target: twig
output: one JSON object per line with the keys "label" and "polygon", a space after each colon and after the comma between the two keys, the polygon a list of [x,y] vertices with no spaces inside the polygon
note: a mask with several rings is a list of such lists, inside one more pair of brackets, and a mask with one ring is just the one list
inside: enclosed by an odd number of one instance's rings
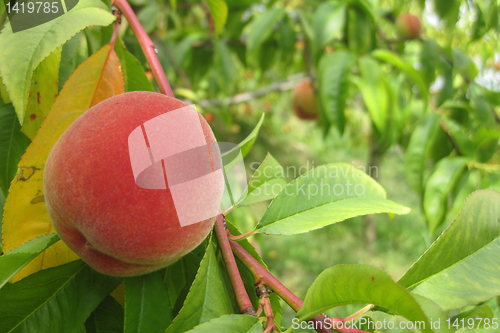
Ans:
{"label": "twig", "polygon": [[168,96],[174,97],[172,90],[158,59],[156,54],[157,50],[150,38],[143,28],[134,12],[126,0],[113,0],[112,4],[119,8],[123,15],[129,23],[141,47],[152,70],[153,74],[162,93]]}
{"label": "twig", "polygon": [[116,18],[114,24],[114,28],[110,42],[110,44],[114,47],[118,33],[118,29],[121,22],[121,13],[119,9],[115,6],[112,6],[112,10],[113,14]]}
{"label": "twig", "polygon": [[192,90],[192,86],[186,74],[179,64],[176,60],[171,51],[165,45],[161,39],[157,32],[154,32],[155,39],[159,41],[158,45],[165,54],[169,60],[172,66],[179,76],[183,84],[187,89]]}
{"label": "twig", "polygon": [[303,81],[309,77],[303,73],[298,74],[290,77],[285,81],[274,83],[268,86],[252,92],[248,92],[239,94],[231,97],[228,97],[222,100],[201,100],[196,103],[202,107],[219,106],[234,104],[236,104],[249,101],[262,96],[266,95],[271,92],[276,91],[283,91],[290,90],[294,88]]}
{"label": "twig", "polygon": [[[303,301],[291,292],[252,256],[238,243],[234,241],[230,241],[231,247],[236,256],[238,257],[254,276],[256,280],[256,284],[262,284],[268,287],[279,295],[294,311],[298,312],[303,305]],[[322,333],[331,332],[329,329],[323,328],[326,316],[322,315],[318,315],[311,319],[314,323],[318,323],[316,331]],[[366,332],[350,328],[339,328],[335,331],[345,333],[366,333]],[[333,318],[334,321],[338,321],[341,319]]]}
{"label": "twig", "polygon": [[224,262],[233,288],[240,312],[240,313],[250,315],[257,316],[247,293],[242,280],[234,257],[231,248],[226,232],[226,228],[224,224],[224,217],[221,213],[217,218],[214,229],[218,240]]}

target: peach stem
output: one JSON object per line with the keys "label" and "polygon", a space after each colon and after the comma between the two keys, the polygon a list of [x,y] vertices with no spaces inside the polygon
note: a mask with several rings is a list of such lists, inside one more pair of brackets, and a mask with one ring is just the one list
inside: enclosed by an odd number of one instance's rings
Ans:
{"label": "peach stem", "polygon": [[[256,284],[262,284],[268,287],[279,295],[294,311],[298,312],[303,305],[303,301],[295,295],[289,290],[264,267],[237,242],[235,241],[229,241],[234,254],[238,257],[254,276],[256,280]],[[335,331],[345,333],[365,333],[367,332],[351,328],[339,328]],[[325,315],[318,315],[311,319],[315,322],[320,322],[325,323]],[[331,332],[329,329],[321,328],[319,324],[314,326],[320,327],[316,329],[317,332],[324,333]],[[341,321],[341,319],[333,318],[333,321]]]}
{"label": "peach stem", "polygon": [[135,35],[136,36],[150,66],[153,74],[161,92],[167,96],[174,97],[172,90],[156,54],[157,48],[143,28],[134,12],[126,0],[113,0],[112,4],[116,6],[122,13],[129,23]]}
{"label": "peach stem", "polygon": [[237,266],[229,241],[226,231],[226,228],[224,222],[224,217],[221,213],[217,218],[214,229],[218,240],[224,262],[234,291],[240,312],[240,313],[250,315],[256,316],[256,314],[251,301],[247,293]]}

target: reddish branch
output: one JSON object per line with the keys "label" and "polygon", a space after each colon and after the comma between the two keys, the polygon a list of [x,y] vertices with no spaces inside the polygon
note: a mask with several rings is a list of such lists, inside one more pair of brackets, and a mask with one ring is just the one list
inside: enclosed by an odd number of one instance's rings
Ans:
{"label": "reddish branch", "polygon": [[241,313],[255,316],[256,314],[245,288],[234,257],[231,248],[224,223],[224,217],[221,213],[217,218],[214,229],[216,234],[226,268],[233,288],[240,312]]}
{"label": "reddish branch", "polygon": [[156,81],[162,93],[168,96],[174,97],[172,90],[158,59],[156,53],[156,47],[140,23],[134,12],[126,0],[113,0],[112,4],[116,6],[122,13],[129,23],[134,33],[137,38],[142,49],[150,66]]}
{"label": "reddish branch", "polygon": [[[256,284],[261,284],[268,287],[279,295],[294,311],[298,312],[303,305],[303,301],[291,292],[251,255],[238,243],[234,241],[229,241],[234,254],[238,257],[254,276],[256,280]],[[311,320],[315,322],[316,331],[321,333],[332,332],[328,329],[322,328],[326,317],[323,315],[318,315],[311,319]],[[335,331],[345,333],[367,333],[357,329],[349,328],[339,328]],[[343,319],[333,318],[334,323]]]}

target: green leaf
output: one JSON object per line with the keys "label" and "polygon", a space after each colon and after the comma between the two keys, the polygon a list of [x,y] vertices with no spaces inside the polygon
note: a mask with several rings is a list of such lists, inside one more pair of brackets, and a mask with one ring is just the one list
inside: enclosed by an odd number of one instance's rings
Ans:
{"label": "green leaf", "polygon": [[210,333],[214,332],[235,333],[259,333],[263,332],[261,323],[258,318],[252,316],[244,315],[225,315],[202,324],[197,326],[191,330],[188,331],[188,333]]}
{"label": "green leaf", "polygon": [[274,29],[273,28],[274,24],[285,14],[285,10],[281,8],[270,10],[256,17],[252,23],[250,30],[247,37],[247,50],[249,54],[252,58],[256,58],[259,51],[261,47],[264,43],[272,34]]}
{"label": "green leaf", "polygon": [[124,78],[125,88],[125,92],[136,91],[154,91],[153,87],[146,75],[144,69],[140,63],[129,51],[125,49],[121,42],[122,41],[116,41],[115,50],[119,58]]}
{"label": "green leaf", "polygon": [[349,49],[354,53],[360,55],[365,54],[368,52],[372,51],[375,46],[376,39],[374,26],[365,13],[365,12],[356,6],[356,7],[349,8],[348,12],[347,27],[347,40]]}
{"label": "green leaf", "polygon": [[420,54],[420,61],[422,68],[421,70],[425,81],[429,88],[434,81],[436,77],[436,69],[439,65],[439,46],[437,42],[433,39],[427,39],[423,42]]}
{"label": "green leaf", "polygon": [[95,271],[82,261],[78,260],[64,265],[43,270],[29,276],[18,282],[0,289],[0,332],[72,333],[76,331],[84,325],[85,321],[91,313],[108,294],[117,287],[121,279],[104,275]]}
{"label": "green leaf", "polygon": [[215,54],[215,65],[219,79],[221,87],[225,88],[226,91],[230,91],[234,90],[234,85],[236,81],[239,77],[238,70],[236,63],[229,49],[225,43],[219,40],[214,40]]}
{"label": "green leaf", "polygon": [[378,63],[369,57],[363,57],[358,60],[358,65],[361,75],[361,80],[357,77],[352,77],[351,79],[358,87],[361,92],[365,105],[369,112],[371,119],[379,133],[385,133],[388,124],[388,120],[391,98],[387,83],[382,72]]}
{"label": "green leaf", "polygon": [[0,187],[5,196],[7,196],[11,181],[12,181],[17,171],[17,166],[26,149],[30,145],[30,140],[21,131],[21,127],[12,104],[5,105],[0,99],[0,183]]}
{"label": "green leaf", "polygon": [[13,249],[0,257],[0,289],[18,272],[27,264],[41,253],[60,239],[58,235],[54,233],[39,237],[27,242],[20,246]]}
{"label": "green leaf", "polygon": [[469,328],[478,329],[485,328],[485,319],[489,319],[491,325],[492,320],[495,316],[492,310],[488,305],[484,304],[484,305],[477,306],[467,311],[461,313],[455,316],[450,319],[451,323],[454,323],[456,319],[461,325],[461,321],[463,320],[465,328]]}
{"label": "green leaf", "polygon": [[426,158],[427,158],[431,144],[439,126],[439,116],[433,113],[431,113],[421,120],[411,135],[410,140],[405,155],[405,173],[408,183],[422,196],[424,191],[423,182]]}
{"label": "green leaf", "polygon": [[246,197],[241,199],[237,206],[242,206],[251,205],[260,202],[275,198],[287,184],[285,177],[285,172],[282,166],[275,160],[273,156],[268,153],[263,161],[256,170],[249,183],[248,188],[248,193]]}
{"label": "green leaf", "polygon": [[173,307],[174,317],[179,312],[192,284],[194,280],[201,261],[205,253],[206,244],[204,240],[197,248],[186,255],[176,262],[165,269],[164,281],[169,295],[170,303]]}
{"label": "green leaf", "polygon": [[462,74],[466,80],[470,81],[474,81],[479,72],[479,71],[475,63],[471,57],[457,49],[453,49],[453,61],[454,69]]}
{"label": "green leaf", "polygon": [[442,159],[437,163],[434,171],[430,176],[426,183],[423,199],[423,208],[431,236],[444,221],[448,207],[448,194],[454,189],[462,174],[462,173],[466,166],[468,159],[464,157],[447,157]]}
{"label": "green leaf", "polygon": [[64,85],[70,76],[73,72],[88,56],[88,47],[87,42],[85,36],[83,32],[79,32],[65,43],[62,48],[61,60],[59,68],[59,86],[58,90],[61,91]]}
{"label": "green leaf", "polygon": [[124,333],[124,310],[120,304],[111,296],[108,295],[91,314],[85,323],[85,333]]}
{"label": "green leaf", "polygon": [[314,33],[316,44],[318,50],[332,41],[336,37],[339,35],[344,25],[345,17],[346,4],[342,2],[325,2],[320,5],[317,8],[314,15]]}
{"label": "green leaf", "polygon": [[236,313],[237,309],[232,289],[229,283],[225,281],[229,278],[223,276],[227,274],[216,254],[217,250],[217,246],[212,235],[211,239],[195,279],[192,285],[181,310],[165,333],[171,333],[184,332],[221,315]]}
{"label": "green leaf", "polygon": [[500,294],[500,265],[498,261],[500,253],[500,192],[490,189],[477,191],[470,195],[456,219],[406,273],[399,282],[407,288],[412,288],[412,292],[428,298],[434,301],[444,310],[455,309],[489,300],[496,295]]}
{"label": "green leaf", "polygon": [[215,26],[215,31],[216,35],[220,34],[220,33],[226,22],[228,14],[228,7],[226,3],[222,0],[206,0],[207,3],[213,18]]}
{"label": "green leaf", "polygon": [[114,21],[115,17],[107,11],[107,7],[100,0],[80,0],[76,6],[67,13],[48,22],[33,28],[13,33],[9,24],[5,27],[0,35],[0,74],[6,86],[20,121],[24,120],[32,74],[38,64],[57,48],[81,30],[88,26],[97,25],[105,26],[110,24]]}
{"label": "green leaf", "polygon": [[257,230],[262,233],[289,235],[306,232],[356,216],[380,213],[405,214],[409,212],[408,208],[387,200],[385,191],[379,184],[363,172],[352,165],[341,163],[335,163],[316,167],[288,184],[278,196],[273,200],[264,214]]}
{"label": "green leaf", "polygon": [[485,20],[486,28],[485,26],[487,32],[490,29],[498,29],[498,15],[499,17],[498,10],[497,1],[493,0],[476,0],[476,3],[483,15]]}
{"label": "green leaf", "polygon": [[469,156],[474,154],[475,149],[473,143],[470,139],[465,129],[459,124],[453,120],[446,117],[442,117],[441,120],[446,128],[448,132],[458,147],[459,152],[464,155],[468,155]]}
{"label": "green leaf", "polygon": [[376,268],[364,265],[337,265],[324,270],[316,279],[308,290],[302,307],[297,313],[297,317],[301,320],[307,320],[331,308],[348,304],[373,304],[405,318],[413,322],[421,321],[425,322],[425,328],[421,332],[434,332],[430,327],[430,323],[426,315],[418,303],[405,288],[396,282],[386,273]]}
{"label": "green leaf", "polygon": [[177,0],[170,0],[170,4],[174,12],[176,11],[177,5]]}
{"label": "green leaf", "polygon": [[27,108],[22,128],[22,131],[28,138],[33,139],[54,102],[58,92],[59,66],[61,59],[61,55],[62,47],[59,47],[39,64],[33,73]]}
{"label": "green leaf", "polygon": [[146,32],[149,33],[155,30],[161,9],[160,8],[155,2],[154,2],[149,4],[149,5],[145,7],[138,13],[137,17]]}
{"label": "green leaf", "polygon": [[387,50],[378,49],[371,53],[373,57],[379,60],[387,63],[399,69],[416,85],[419,90],[421,96],[425,103],[427,103],[428,95],[428,89],[426,84],[421,74],[409,64],[403,61],[402,59],[392,52]]}
{"label": "green leaf", "polygon": [[158,271],[149,274],[125,279],[125,333],[136,333],[141,332],[148,333],[165,332],[166,328],[172,323],[172,308],[170,304],[169,297],[163,278],[163,271]]}
{"label": "green leaf", "polygon": [[329,123],[334,125],[342,135],[344,131],[346,120],[344,112],[348,93],[348,76],[351,70],[351,67],[354,62],[354,56],[350,53],[346,51],[341,51],[331,54],[325,54],[320,60],[318,73],[319,77],[319,99],[322,112]]}
{"label": "green leaf", "polygon": [[230,171],[240,160],[237,153],[238,151],[242,151],[241,152],[243,159],[250,151],[257,138],[260,129],[263,123],[265,117],[265,113],[263,113],[259,121],[250,134],[241,142],[237,146],[230,150],[222,154],[223,163],[224,165],[224,169],[226,173]]}

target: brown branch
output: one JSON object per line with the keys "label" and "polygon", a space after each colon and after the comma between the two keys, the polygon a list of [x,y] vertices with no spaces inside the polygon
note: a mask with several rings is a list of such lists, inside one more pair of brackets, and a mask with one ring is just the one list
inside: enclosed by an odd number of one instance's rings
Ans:
{"label": "brown branch", "polygon": [[110,42],[110,44],[114,47],[118,33],[118,29],[121,22],[121,13],[119,9],[115,6],[112,6],[112,10],[113,14],[116,18],[114,24],[114,28]]}
{"label": "brown branch", "polygon": [[217,218],[214,229],[221,251],[222,255],[236,298],[240,312],[240,313],[250,315],[257,316],[245,288],[238,269],[226,232],[226,228],[224,220],[224,217],[221,213]]}
{"label": "brown branch", "polygon": [[113,0],[112,4],[119,8],[123,15],[129,23],[141,47],[152,70],[154,76],[161,92],[167,96],[174,97],[172,90],[158,59],[156,53],[156,47],[140,23],[136,15],[126,0]]}
{"label": "brown branch", "polygon": [[247,92],[223,99],[222,101],[218,99],[216,100],[201,100],[195,103],[202,107],[221,106],[241,103],[250,101],[256,98],[264,96],[272,92],[277,91],[284,91],[293,89],[299,84],[309,77],[303,73],[298,74],[290,77],[287,80],[275,83],[268,86],[252,92]]}
{"label": "brown branch", "polygon": [[[234,241],[230,241],[231,247],[234,253],[244,264],[254,276],[256,280],[256,284],[261,284],[268,287],[279,295],[294,311],[298,312],[303,305],[303,301],[291,292],[252,256],[238,243]],[[322,333],[332,332],[328,329],[322,327],[328,319],[324,314],[313,317],[311,320],[318,324],[316,331]],[[351,328],[337,328],[335,331],[345,333],[367,333],[363,331]],[[341,319],[333,318],[331,322],[341,321]]]}

